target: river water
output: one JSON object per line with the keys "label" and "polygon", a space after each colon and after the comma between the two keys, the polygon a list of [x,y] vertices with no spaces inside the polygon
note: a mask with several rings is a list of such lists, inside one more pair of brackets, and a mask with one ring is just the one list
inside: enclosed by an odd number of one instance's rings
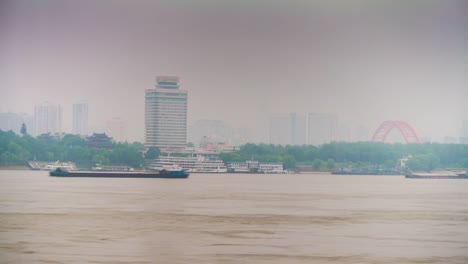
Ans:
{"label": "river water", "polygon": [[0,171],[0,263],[270,263],[468,263],[468,180],[434,180],[406,179],[400,176],[351,176],[300,174],[284,175],[192,174],[189,179],[116,179],[94,178],[56,178],[47,176],[47,172],[29,171]]}

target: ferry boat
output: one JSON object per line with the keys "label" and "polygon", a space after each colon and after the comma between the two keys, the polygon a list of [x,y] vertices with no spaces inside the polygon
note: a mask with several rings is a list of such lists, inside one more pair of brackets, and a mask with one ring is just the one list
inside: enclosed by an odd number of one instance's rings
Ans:
{"label": "ferry boat", "polygon": [[171,179],[188,178],[189,174],[183,170],[170,170],[148,171],[68,171],[62,168],[58,168],[48,174],[51,176],[56,177],[88,177],[111,178],[166,178]]}
{"label": "ferry boat", "polygon": [[283,169],[283,164],[280,163],[262,162],[257,161],[253,160],[248,160],[244,162],[235,162],[229,163],[228,168],[228,172],[233,173],[254,173],[275,174],[281,174],[286,173],[288,172]]}
{"label": "ferry boat", "polygon": [[157,170],[163,168],[170,168],[175,166],[187,171],[191,173],[226,173],[227,169],[222,160],[212,157],[207,157],[199,155],[195,157],[187,157],[165,156],[166,157],[161,156],[155,159],[153,163],[151,164],[149,169],[153,170]]}

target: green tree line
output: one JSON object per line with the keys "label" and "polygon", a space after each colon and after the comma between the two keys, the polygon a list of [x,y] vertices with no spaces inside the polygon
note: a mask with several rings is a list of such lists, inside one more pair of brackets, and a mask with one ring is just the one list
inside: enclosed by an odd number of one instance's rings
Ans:
{"label": "green tree line", "polygon": [[89,168],[96,164],[109,165],[123,165],[138,168],[145,162],[142,154],[144,150],[143,144],[137,142],[133,143],[113,143],[112,149],[98,149],[88,148],[84,139],[78,136],[67,134],[60,139],[42,138],[35,138],[30,136],[26,133],[20,136],[11,131],[4,131],[0,130],[0,165],[6,166],[13,165],[26,165],[28,161],[32,160],[45,161],[71,161],[76,163],[78,167]]}
{"label": "green tree line", "polygon": [[436,143],[414,144],[392,144],[368,142],[355,142],[351,143],[339,142],[334,142],[318,146],[307,145],[299,146],[285,146],[266,144],[246,144],[242,146],[236,151],[228,153],[222,153],[221,156],[224,162],[238,162],[252,159],[264,162],[282,162],[286,169],[292,169],[299,165],[310,166],[317,169],[324,168],[330,169],[340,166],[350,165],[354,167],[358,167],[373,166],[377,165],[388,168],[395,167],[399,160],[404,157],[410,155],[412,156],[408,164],[413,169],[432,169],[436,167],[453,168],[468,168],[468,145],[456,144],[440,144]]}
{"label": "green tree line", "polygon": [[[392,144],[365,142],[346,143],[342,142],[334,142],[318,146],[307,145],[299,146],[285,146],[266,144],[245,144],[235,151],[220,154],[221,159],[226,163],[233,162],[240,162],[252,159],[264,162],[273,162],[282,163],[286,169],[293,169],[299,166],[310,166],[316,169],[332,169],[336,167],[350,165],[354,167],[381,166],[388,168],[394,168],[400,158],[410,155],[413,157],[407,162],[409,167],[415,170],[429,170],[440,167],[447,168],[468,168],[468,145],[456,144],[438,144],[434,143],[418,144]],[[143,144],[137,142],[131,143],[113,143],[112,149],[94,149],[86,147],[86,141],[78,136],[72,135],[66,135],[59,139],[52,140],[44,138],[34,138],[25,133],[20,136],[11,131],[5,132],[0,130],[0,165],[26,165],[27,161],[35,159],[41,161],[73,161],[80,167],[89,168],[96,164],[109,165],[124,165],[138,168],[145,163],[143,155],[144,148]],[[145,154],[148,159],[153,159],[159,155],[159,150],[150,148]]]}

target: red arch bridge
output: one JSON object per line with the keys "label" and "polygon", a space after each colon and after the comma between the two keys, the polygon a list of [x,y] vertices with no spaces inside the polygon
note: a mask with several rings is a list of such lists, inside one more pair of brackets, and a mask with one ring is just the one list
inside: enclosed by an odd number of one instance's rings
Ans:
{"label": "red arch bridge", "polygon": [[373,135],[372,140],[374,142],[384,142],[387,136],[392,129],[398,129],[400,133],[403,137],[406,143],[415,143],[420,144],[421,142],[419,137],[413,128],[407,123],[403,121],[384,121],[377,129]]}

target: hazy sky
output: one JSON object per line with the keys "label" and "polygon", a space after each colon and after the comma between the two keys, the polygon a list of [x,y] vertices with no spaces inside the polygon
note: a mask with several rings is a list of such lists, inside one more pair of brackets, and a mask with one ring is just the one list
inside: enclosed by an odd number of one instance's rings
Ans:
{"label": "hazy sky", "polygon": [[328,112],[337,114],[341,122],[350,125],[364,125],[373,130],[384,120],[406,120],[424,137],[441,138],[446,135],[458,136],[462,120],[468,117],[468,1],[438,1],[424,0],[416,1],[223,1],[42,1],[0,0],[0,112],[10,111],[32,113],[34,105],[46,101],[60,103],[64,110],[63,131],[71,131],[72,103],[84,100],[89,102],[90,126],[103,125],[106,120],[117,116],[128,120],[130,139],[144,140],[144,89],[153,87],[156,75],[176,75],[181,77],[181,88],[189,90],[189,124],[198,119],[220,119],[235,127],[248,127],[261,137],[269,113],[286,112]]}

